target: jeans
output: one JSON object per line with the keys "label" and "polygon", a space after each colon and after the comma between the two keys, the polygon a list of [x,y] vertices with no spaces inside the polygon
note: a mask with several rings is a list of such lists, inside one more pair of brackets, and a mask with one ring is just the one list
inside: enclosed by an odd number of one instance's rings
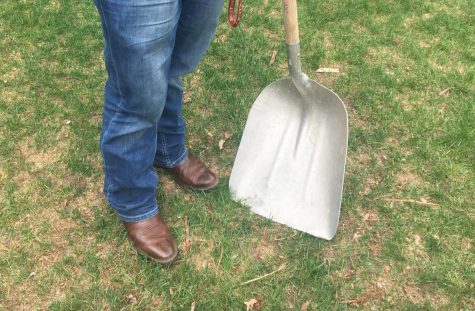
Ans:
{"label": "jeans", "polygon": [[180,76],[190,72],[195,68],[207,49],[214,35],[223,4],[223,0],[94,0],[101,19],[104,38],[104,58],[108,76],[105,88],[105,97],[100,144],[105,174],[104,185],[104,193],[110,205],[116,212],[121,220],[131,222],[147,219],[157,214],[158,210],[156,195],[158,179],[154,166],[173,167],[181,163],[186,157],[188,152],[185,146],[185,123],[181,115],[183,91]]}

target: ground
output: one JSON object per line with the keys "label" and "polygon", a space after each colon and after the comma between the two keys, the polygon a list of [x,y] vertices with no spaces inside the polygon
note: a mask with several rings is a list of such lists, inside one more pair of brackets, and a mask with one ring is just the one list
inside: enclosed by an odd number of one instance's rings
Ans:
{"label": "ground", "polygon": [[[430,1],[299,1],[302,70],[340,95],[348,108],[350,135],[341,215],[337,236],[331,241],[321,240],[254,215],[246,207],[231,200],[227,183],[247,115],[255,98],[266,85],[288,74],[279,1],[245,1],[242,25],[231,30],[223,13],[214,42],[196,72],[185,77],[184,113],[188,123],[188,146],[222,176],[218,189],[209,193],[197,193],[177,187],[169,177],[160,173],[159,195],[160,209],[180,244],[180,260],[172,267],[158,267],[134,252],[122,227],[102,196],[102,166],[98,144],[105,73],[103,62],[100,23],[92,1],[25,0],[0,3],[0,253],[0,310],[50,310],[344,310],[348,309],[475,310],[475,173],[475,10],[470,0]],[[340,73],[317,73],[317,68],[337,68]]]}

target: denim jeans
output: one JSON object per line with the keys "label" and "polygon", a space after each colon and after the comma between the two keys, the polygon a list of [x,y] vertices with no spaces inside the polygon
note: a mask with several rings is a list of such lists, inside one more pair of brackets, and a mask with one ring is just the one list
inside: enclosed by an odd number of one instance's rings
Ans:
{"label": "denim jeans", "polygon": [[223,0],[94,0],[101,19],[104,38],[104,56],[108,77],[105,88],[105,97],[100,144],[105,172],[104,193],[110,205],[117,213],[121,220],[132,222],[146,219],[158,214],[156,194],[158,177],[153,165],[164,167],[174,167],[184,160],[188,154],[185,145],[185,123],[181,115],[183,91],[180,76],[190,72],[195,68],[207,49],[214,35],[223,4]]}

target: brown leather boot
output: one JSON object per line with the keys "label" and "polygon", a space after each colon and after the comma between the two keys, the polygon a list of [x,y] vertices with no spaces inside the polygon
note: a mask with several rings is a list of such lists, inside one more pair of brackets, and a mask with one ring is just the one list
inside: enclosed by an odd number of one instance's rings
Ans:
{"label": "brown leather boot", "polygon": [[190,188],[194,190],[209,190],[213,188],[217,185],[219,180],[217,176],[201,161],[190,154],[180,165],[172,168],[164,168],[164,170],[170,173],[174,178],[176,182],[183,186]]}
{"label": "brown leather boot", "polygon": [[123,222],[130,238],[138,252],[146,256],[153,261],[162,264],[170,264],[177,258],[178,252],[177,245],[166,224],[161,217],[157,215],[148,219],[137,222]]}

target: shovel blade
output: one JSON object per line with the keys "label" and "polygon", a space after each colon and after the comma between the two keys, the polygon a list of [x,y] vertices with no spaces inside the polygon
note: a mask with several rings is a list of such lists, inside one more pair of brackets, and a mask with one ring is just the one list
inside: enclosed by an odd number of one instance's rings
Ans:
{"label": "shovel blade", "polygon": [[260,215],[317,237],[329,240],[335,235],[338,224],[342,194],[348,135],[347,113],[344,104],[338,96],[330,90],[314,81],[309,80],[303,93],[298,91],[291,79],[282,79],[271,84],[263,90],[252,106],[244,131],[232,171],[229,184],[233,199],[251,207],[252,211]]}

